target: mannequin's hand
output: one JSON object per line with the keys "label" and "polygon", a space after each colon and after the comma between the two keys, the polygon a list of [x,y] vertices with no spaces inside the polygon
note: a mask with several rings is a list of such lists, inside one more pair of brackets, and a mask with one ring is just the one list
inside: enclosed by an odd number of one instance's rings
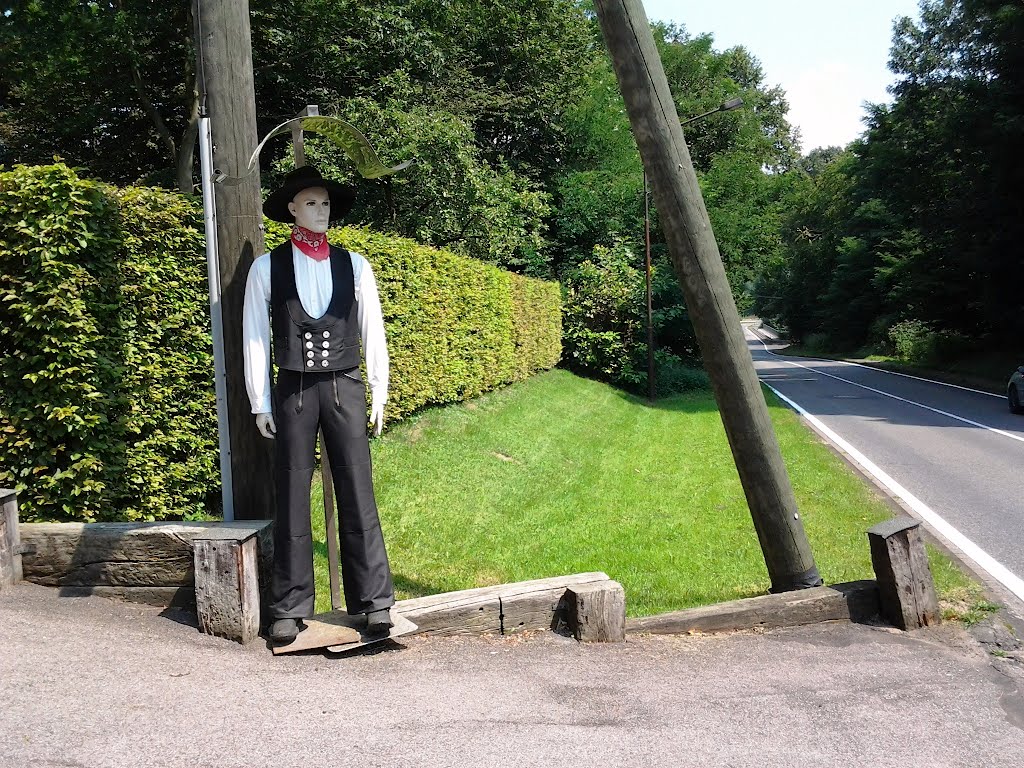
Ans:
{"label": "mannequin's hand", "polygon": [[256,415],[256,425],[262,435],[267,438],[274,439],[276,432],[276,425],[273,417],[271,413],[261,413]]}
{"label": "mannequin's hand", "polygon": [[373,427],[373,434],[377,436],[381,435],[384,418],[384,405],[375,400],[371,406],[371,412],[370,421]]}

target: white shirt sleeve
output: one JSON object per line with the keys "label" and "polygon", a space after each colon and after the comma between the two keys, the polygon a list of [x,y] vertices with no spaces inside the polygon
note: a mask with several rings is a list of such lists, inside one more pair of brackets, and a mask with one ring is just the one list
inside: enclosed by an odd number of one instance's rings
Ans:
{"label": "white shirt sleeve", "polygon": [[388,396],[389,378],[389,357],[386,342],[384,325],[376,280],[369,262],[361,255],[355,252],[350,252],[353,264],[358,317],[369,386],[373,403],[385,404]]}
{"label": "white shirt sleeve", "polygon": [[243,348],[245,385],[253,414],[272,412],[271,397],[270,368],[271,335],[270,322],[270,254],[264,254],[254,261],[248,273],[243,306]]}

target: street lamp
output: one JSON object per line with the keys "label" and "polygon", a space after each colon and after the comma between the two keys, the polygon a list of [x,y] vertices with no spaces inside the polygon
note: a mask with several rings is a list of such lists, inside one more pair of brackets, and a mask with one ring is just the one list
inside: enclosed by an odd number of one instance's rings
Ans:
{"label": "street lamp", "polygon": [[739,96],[724,102],[714,109],[681,121],[681,125],[685,126],[691,123],[699,120],[718,112],[729,111],[737,109],[743,105],[743,100]]}
{"label": "street lamp", "polygon": [[[653,403],[655,396],[655,377],[653,331],[651,264],[649,205],[649,199],[646,169],[644,169],[643,178],[645,239],[645,268],[646,290],[648,386],[648,400]],[[725,101],[714,109],[681,121],[682,127],[719,112],[731,111],[740,108],[744,102],[739,96]]]}

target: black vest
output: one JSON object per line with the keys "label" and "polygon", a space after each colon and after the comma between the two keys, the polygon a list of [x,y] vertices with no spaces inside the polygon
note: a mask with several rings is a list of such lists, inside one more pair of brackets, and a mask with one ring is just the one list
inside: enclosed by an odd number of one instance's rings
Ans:
{"label": "black vest", "polygon": [[271,251],[271,314],[274,357],[278,368],[292,371],[323,372],[348,370],[360,366],[360,340],[353,269],[350,254],[342,248],[330,246],[330,260],[334,294],[325,313],[321,318],[311,318],[304,309],[298,295],[294,269],[292,244],[289,240]]}

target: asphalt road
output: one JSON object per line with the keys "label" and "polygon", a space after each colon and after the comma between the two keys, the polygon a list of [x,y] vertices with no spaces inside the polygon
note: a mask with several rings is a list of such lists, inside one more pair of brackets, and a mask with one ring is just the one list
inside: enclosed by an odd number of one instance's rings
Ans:
{"label": "asphalt road", "polygon": [[[1009,413],[1004,397],[837,361],[781,356],[772,353],[784,346],[759,339],[748,325],[744,329],[760,380],[828,428],[853,449],[853,458],[866,467],[927,521],[929,513],[961,535],[967,544],[952,535],[952,543],[1024,600],[1024,486],[1024,418]],[[939,523],[939,533],[949,540],[951,536]],[[1001,564],[1010,574],[1000,572]]]}

